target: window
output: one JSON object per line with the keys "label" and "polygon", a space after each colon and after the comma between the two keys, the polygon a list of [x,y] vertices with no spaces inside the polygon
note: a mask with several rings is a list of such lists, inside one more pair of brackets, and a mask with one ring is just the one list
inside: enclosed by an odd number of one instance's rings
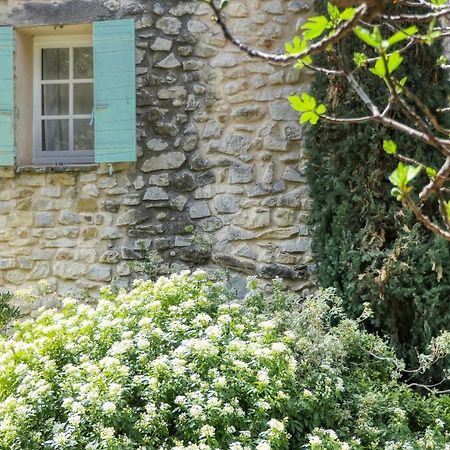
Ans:
{"label": "window", "polygon": [[72,25],[23,27],[18,29],[0,26],[0,166],[25,165],[35,164],[42,165],[121,162],[136,161],[136,82],[135,59],[135,23],[133,19],[124,19]]}
{"label": "window", "polygon": [[93,58],[92,39],[88,36],[65,36],[64,39],[47,37],[34,37],[34,155],[33,162],[37,164],[44,163],[82,163],[94,161],[93,92],[94,85],[93,74]]}

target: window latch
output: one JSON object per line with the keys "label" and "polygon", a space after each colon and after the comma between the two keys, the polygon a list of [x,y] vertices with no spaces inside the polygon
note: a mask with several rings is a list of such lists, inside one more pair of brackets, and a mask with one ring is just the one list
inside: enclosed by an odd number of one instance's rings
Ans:
{"label": "window latch", "polygon": [[94,106],[91,113],[91,117],[90,121],[89,126],[92,126],[94,122],[94,116],[95,110],[95,106]]}
{"label": "window latch", "polygon": [[96,111],[108,109],[109,105],[107,104],[99,104],[94,106],[92,111],[90,124],[92,127],[93,121],[94,123],[95,111]]}

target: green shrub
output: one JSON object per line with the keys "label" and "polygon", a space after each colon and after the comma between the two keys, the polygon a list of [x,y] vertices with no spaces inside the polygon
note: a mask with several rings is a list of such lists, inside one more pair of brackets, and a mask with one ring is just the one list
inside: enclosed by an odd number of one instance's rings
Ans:
{"label": "green shrub", "polygon": [[[312,201],[311,223],[313,234],[313,243],[319,286],[335,287],[344,300],[344,307],[351,317],[357,317],[361,312],[363,302],[370,302],[374,315],[367,325],[373,330],[388,336],[400,355],[413,367],[417,364],[416,351],[424,351],[433,336],[445,329],[450,329],[450,245],[427,230],[392,197],[388,176],[399,163],[383,151],[383,139],[393,139],[402,148],[415,148],[419,159],[433,154],[426,145],[376,124],[360,124],[337,126],[320,122],[307,130],[306,153],[309,161],[307,172]],[[408,75],[408,83],[422,100],[434,110],[445,105],[450,92],[450,86],[446,72],[437,66],[436,61],[442,53],[442,46],[436,45],[412,49],[409,58],[405,58],[404,70]],[[329,106],[329,115],[341,117],[356,117],[367,113],[366,106],[339,80],[318,75],[312,86],[312,95]],[[358,80],[374,101],[381,105],[386,103],[387,92],[376,78],[367,76]],[[355,38],[354,45],[349,45],[346,51],[350,54],[359,50],[360,41]],[[326,0],[316,0],[315,4],[319,13],[326,10]],[[448,114],[438,118],[448,125]],[[438,156],[437,161],[429,160],[431,165],[440,161]],[[443,371],[436,371],[437,380]]]}
{"label": "green shrub", "polygon": [[8,327],[12,320],[17,319],[20,315],[19,308],[10,305],[13,296],[10,292],[0,292],[0,334],[4,334],[7,331]]}
{"label": "green shrub", "polygon": [[[67,298],[61,311],[47,310],[36,320],[18,324],[12,338],[0,340],[0,450],[62,449],[67,450],[142,450],[146,449],[197,450],[219,449],[242,450],[345,448],[443,448],[450,437],[445,430],[450,429],[450,405],[448,398],[422,397],[398,382],[402,364],[379,338],[360,330],[358,323],[343,317],[338,297],[326,290],[300,307],[296,298],[290,298],[278,290],[271,297],[259,290],[254,279],[245,301],[238,303],[221,283],[210,282],[203,272],[138,283],[130,293],[114,293],[106,288],[97,306],[81,305]],[[449,343],[444,339],[439,345],[443,348]]]}

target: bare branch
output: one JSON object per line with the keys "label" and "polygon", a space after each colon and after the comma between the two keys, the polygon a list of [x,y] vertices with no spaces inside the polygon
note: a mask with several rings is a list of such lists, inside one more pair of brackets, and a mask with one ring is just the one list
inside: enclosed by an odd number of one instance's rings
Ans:
{"label": "bare branch", "polygon": [[435,129],[439,132],[443,134],[448,136],[450,134],[450,130],[447,129],[440,125],[437,119],[433,114],[429,108],[414,94],[405,86],[403,86],[403,92],[412,100],[413,100],[426,116]]}
{"label": "bare branch", "polygon": [[366,116],[354,118],[337,118],[325,115],[321,115],[321,119],[322,119],[329,123],[334,124],[350,124],[365,123],[370,121],[374,121],[374,117],[372,116]]}
{"label": "bare branch", "polygon": [[350,32],[358,22],[361,17],[367,12],[367,5],[363,3],[355,9],[355,14],[353,18],[339,26],[333,35],[324,38],[315,43],[311,44],[306,50],[295,54],[283,55],[268,53],[253,49],[233,36],[227,26],[219,9],[214,2],[214,0],[210,0],[209,3],[216,16],[217,22],[221,28],[224,35],[227,40],[251,57],[258,58],[276,63],[285,63],[295,61],[316,54],[323,52],[326,48],[338,42]]}
{"label": "bare branch", "polygon": [[422,210],[415,203],[409,195],[410,194],[404,194],[404,200],[408,207],[410,207],[414,213],[416,217],[427,229],[449,241],[450,241],[450,232],[444,230],[440,227],[431,222],[430,218],[422,212]]}
{"label": "bare branch", "polygon": [[444,164],[438,172],[436,176],[423,188],[419,195],[422,201],[427,200],[433,192],[437,192],[443,185],[447,181],[450,176],[450,157],[448,157]]}
{"label": "bare branch", "polygon": [[425,23],[430,22],[434,19],[436,19],[450,14],[450,9],[447,5],[445,8],[436,12],[432,12],[424,14],[414,14],[416,15],[408,14],[397,15],[383,14],[381,15],[381,19],[393,22],[404,22]]}

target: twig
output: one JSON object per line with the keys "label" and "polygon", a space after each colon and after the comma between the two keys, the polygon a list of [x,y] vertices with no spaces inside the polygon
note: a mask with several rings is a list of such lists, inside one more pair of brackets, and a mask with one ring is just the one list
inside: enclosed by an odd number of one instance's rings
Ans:
{"label": "twig", "polygon": [[408,14],[396,15],[382,14],[381,18],[388,21],[397,22],[416,22],[414,23],[423,22],[429,22],[433,20],[444,16],[450,13],[450,9],[448,6],[444,9],[440,10],[436,12],[432,12],[424,14],[415,14],[417,15]]}
{"label": "twig", "polygon": [[447,181],[450,176],[450,157],[447,157],[445,162],[440,169],[437,174],[422,190],[419,195],[419,196],[422,201],[426,201],[430,197],[433,192],[437,192],[443,185]]}
{"label": "twig", "polygon": [[210,0],[209,3],[215,14],[217,22],[221,28],[224,35],[227,40],[251,57],[258,58],[276,63],[285,63],[305,58],[306,57],[323,52],[326,48],[338,42],[353,29],[360,19],[367,11],[367,5],[364,3],[356,8],[354,17],[337,28],[334,34],[322,39],[317,42],[312,44],[305,50],[296,54],[282,55],[264,52],[251,48],[232,35],[227,26],[219,9],[214,2],[214,0]]}
{"label": "twig", "polygon": [[428,229],[434,233],[439,235],[445,239],[450,241],[450,232],[444,230],[440,227],[432,223],[429,217],[424,214],[411,198],[409,194],[405,194],[404,199],[405,203],[412,209],[417,219]]}

